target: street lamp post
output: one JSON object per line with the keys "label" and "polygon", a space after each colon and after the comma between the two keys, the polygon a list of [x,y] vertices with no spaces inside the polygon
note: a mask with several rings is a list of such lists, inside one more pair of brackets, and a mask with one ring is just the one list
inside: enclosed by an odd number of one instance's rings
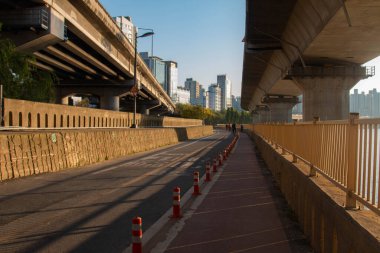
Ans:
{"label": "street lamp post", "polygon": [[3,85],[0,84],[0,127],[4,126],[4,107],[3,92]]}
{"label": "street lamp post", "polygon": [[151,39],[152,37],[151,44],[151,56],[153,56],[153,50],[154,36],[154,31],[153,29],[145,28],[137,28],[140,30],[144,30],[152,32],[152,34]]}
{"label": "street lamp post", "polygon": [[139,89],[138,85],[137,84],[137,39],[142,37],[146,37],[154,35],[154,32],[148,32],[138,36],[138,30],[136,27],[135,34],[134,48],[135,52],[134,57],[135,58],[134,65],[134,86],[132,89],[132,93],[134,97],[134,104],[133,121],[132,128],[137,128],[136,119],[136,114],[137,100],[137,96]]}

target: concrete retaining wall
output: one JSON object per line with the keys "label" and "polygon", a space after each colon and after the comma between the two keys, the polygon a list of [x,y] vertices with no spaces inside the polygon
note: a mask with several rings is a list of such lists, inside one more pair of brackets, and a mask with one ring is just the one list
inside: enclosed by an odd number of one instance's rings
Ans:
{"label": "concrete retaining wall", "polygon": [[[4,99],[4,125],[7,127],[11,126],[15,127],[49,128],[54,128],[107,127],[129,127],[132,125],[133,113],[88,108],[72,106],[43,103],[11,99]],[[146,115],[136,114],[136,121],[138,126],[147,127],[176,126],[198,126],[202,125],[202,120],[194,119],[189,119],[170,117],[159,117]]]}
{"label": "concrete retaining wall", "polygon": [[52,131],[48,130],[29,133],[4,133],[0,134],[0,180],[4,180],[48,172],[52,172],[91,164],[135,153],[154,149],[160,147],[176,143],[179,141],[191,139],[213,134],[213,126],[195,126],[197,127],[179,128],[134,129],[115,129],[97,130],[93,129],[79,130],[66,130]]}
{"label": "concrete retaining wall", "polygon": [[380,243],[378,238],[380,238],[380,224],[379,217],[369,211],[363,210],[346,210],[342,205],[345,200],[345,193],[326,179],[321,176],[315,177],[309,177],[306,175],[307,167],[302,163],[292,163],[290,155],[283,156],[261,138],[253,134],[248,130],[251,136],[255,141],[266,163],[271,171],[289,204],[296,214],[299,222],[304,232],[309,238],[312,246],[316,252],[325,253],[376,253],[380,252]]}

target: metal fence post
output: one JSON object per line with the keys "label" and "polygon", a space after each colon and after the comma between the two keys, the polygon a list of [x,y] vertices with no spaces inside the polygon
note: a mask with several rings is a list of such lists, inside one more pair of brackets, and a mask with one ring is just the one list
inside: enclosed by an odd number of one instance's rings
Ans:
{"label": "metal fence post", "polygon": [[356,191],[357,164],[358,146],[358,124],[357,120],[359,119],[359,113],[350,113],[348,129],[347,130],[347,151],[348,162],[347,181],[346,204],[347,209],[353,208],[357,208],[356,198],[353,195]]}
{"label": "metal fence post", "polygon": [[[311,153],[309,171],[309,176],[312,177],[316,176],[317,174],[317,172],[314,166],[314,162],[312,158],[313,157],[313,153]],[[317,122],[321,121],[319,116],[314,116],[313,119],[312,140],[312,143],[315,144],[315,136],[316,132],[315,130]],[[313,152],[317,151],[315,149],[311,151]]]}
{"label": "metal fence post", "polygon": [[3,85],[0,85],[0,127],[3,127],[4,125],[4,106],[3,91]]}
{"label": "metal fence post", "polygon": [[295,155],[297,145],[296,140],[296,131],[297,119],[295,119],[293,120],[292,135],[292,161],[293,163],[297,163],[297,158],[296,153]]}

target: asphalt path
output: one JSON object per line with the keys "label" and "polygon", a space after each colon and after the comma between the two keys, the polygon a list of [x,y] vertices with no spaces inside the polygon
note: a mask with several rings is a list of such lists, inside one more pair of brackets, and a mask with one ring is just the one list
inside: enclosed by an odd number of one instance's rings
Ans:
{"label": "asphalt path", "polygon": [[210,136],[196,140],[183,142],[172,146],[79,168],[65,170],[57,173],[44,174],[13,180],[6,181],[0,183],[0,252],[122,252],[131,244],[131,221],[134,216],[141,216],[143,220],[143,231],[148,229],[172,206],[172,189],[176,186],[180,186],[182,195],[193,186],[193,173],[196,169],[202,176],[205,171],[205,163],[213,158],[231,141],[232,137],[229,133],[220,130]]}

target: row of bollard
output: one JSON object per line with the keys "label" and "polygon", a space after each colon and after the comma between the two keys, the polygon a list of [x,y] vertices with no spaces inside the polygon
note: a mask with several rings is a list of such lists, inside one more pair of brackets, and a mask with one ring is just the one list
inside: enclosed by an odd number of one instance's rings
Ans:
{"label": "row of bollard", "polygon": [[[132,221],[132,253],[142,253],[142,217],[135,217]],[[217,167],[223,165],[223,161],[226,161],[231,152],[235,145],[240,135],[235,135],[232,142],[223,151],[218,153],[217,157],[213,159],[212,168],[213,173],[218,173]],[[177,219],[182,217],[180,201],[180,187],[176,186],[173,190],[173,205],[172,214],[169,218],[175,218]],[[193,174],[193,196],[197,196],[201,194],[199,183],[199,172],[195,171]],[[209,160],[206,164],[206,175],[205,182],[209,182],[212,181],[211,164]]]}

